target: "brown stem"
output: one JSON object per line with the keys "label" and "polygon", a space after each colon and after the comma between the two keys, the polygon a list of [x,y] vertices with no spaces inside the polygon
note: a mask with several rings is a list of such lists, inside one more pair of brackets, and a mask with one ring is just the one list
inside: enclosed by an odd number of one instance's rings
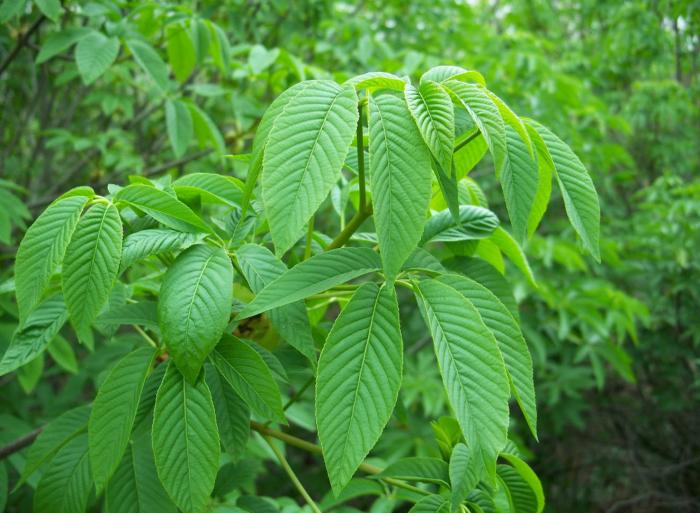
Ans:
{"label": "brown stem", "polygon": [[0,76],[3,73],[19,53],[21,49],[25,46],[32,35],[46,19],[42,14],[19,39],[16,45],[7,57],[2,62],[0,65]]}

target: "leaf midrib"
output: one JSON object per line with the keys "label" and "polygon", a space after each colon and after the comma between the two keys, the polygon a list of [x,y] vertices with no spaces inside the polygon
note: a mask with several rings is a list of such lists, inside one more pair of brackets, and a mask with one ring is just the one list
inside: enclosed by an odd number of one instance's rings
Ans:
{"label": "leaf midrib", "polygon": [[216,253],[212,253],[206,260],[200,272],[195,285],[187,311],[187,315],[185,321],[185,329],[184,338],[186,342],[189,341],[189,332],[191,321],[191,313],[195,299],[198,294],[199,287],[203,278],[204,273],[207,269],[210,262],[214,257]]}

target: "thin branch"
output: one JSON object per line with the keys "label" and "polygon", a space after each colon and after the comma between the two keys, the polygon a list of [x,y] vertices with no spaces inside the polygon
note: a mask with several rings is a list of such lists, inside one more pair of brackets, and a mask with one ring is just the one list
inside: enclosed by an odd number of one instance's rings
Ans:
{"label": "thin branch", "polygon": [[284,455],[273,442],[270,436],[265,436],[263,437],[276,456],[280,464],[285,471],[292,482],[314,513],[321,513],[320,509],[313,499],[306,490],[296,475],[284,456]]}
{"label": "thin branch", "polygon": [[482,133],[478,130],[472,134],[463,141],[457,144],[455,147],[453,152],[455,153],[457,152],[472,141],[478,137]]}
{"label": "thin branch", "polygon": [[372,206],[367,206],[366,208],[357,212],[337,237],[330,243],[326,246],[326,250],[336,249],[344,245],[361,225],[372,213]]}
{"label": "thin branch", "polygon": [[32,35],[41,25],[46,19],[42,14],[18,40],[17,44],[7,57],[3,61],[0,65],[0,76],[4,72],[19,53],[21,49],[25,46]]}
{"label": "thin branch", "polygon": [[44,427],[41,427],[19,438],[0,448],[0,461],[19,451],[30,445],[37,437],[43,431]]}

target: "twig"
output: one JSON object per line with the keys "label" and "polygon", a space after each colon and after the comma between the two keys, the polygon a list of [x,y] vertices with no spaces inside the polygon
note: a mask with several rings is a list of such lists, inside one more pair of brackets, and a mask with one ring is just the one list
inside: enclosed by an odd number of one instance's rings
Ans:
{"label": "twig", "polygon": [[368,217],[372,214],[372,210],[371,206],[367,206],[366,208],[357,212],[337,237],[330,243],[326,246],[326,250],[336,249],[344,245]]}
{"label": "twig", "polygon": [[44,427],[40,427],[0,448],[0,461],[30,445],[44,429]]}
{"label": "twig", "polygon": [[32,35],[40,26],[45,21],[46,17],[41,15],[19,39],[15,47],[0,65],[0,76],[2,74],[16,57]]}
{"label": "twig", "polygon": [[468,144],[473,140],[477,138],[482,133],[478,130],[472,134],[463,141],[456,145],[454,149],[454,153],[458,152],[461,149]]}

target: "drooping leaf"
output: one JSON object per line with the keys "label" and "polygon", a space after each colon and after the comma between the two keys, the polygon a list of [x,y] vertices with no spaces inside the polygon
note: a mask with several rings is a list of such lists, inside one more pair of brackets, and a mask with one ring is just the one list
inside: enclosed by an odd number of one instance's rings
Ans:
{"label": "drooping leaf", "polygon": [[58,451],[77,436],[86,431],[90,412],[89,406],[83,406],[66,411],[48,424],[30,447],[27,456],[25,465],[22,471],[20,479],[15,488],[19,488],[39,468],[54,457]]}
{"label": "drooping leaf", "polygon": [[221,154],[225,152],[225,142],[224,138],[216,124],[206,112],[193,103],[188,103],[187,108],[189,109],[192,120],[193,130],[197,143],[200,148],[213,148]]}
{"label": "drooping leaf", "polygon": [[51,357],[58,366],[64,370],[72,374],[78,374],[78,363],[76,355],[70,343],[65,338],[60,335],[56,335],[46,348]]}
{"label": "drooping leaf", "polygon": [[456,290],[436,280],[424,280],[417,285],[433,340],[440,370],[451,403],[464,434],[475,456],[475,460],[492,475],[497,454],[504,447],[507,435],[509,386],[504,363],[495,339],[483,322],[476,308]]}
{"label": "drooping leaf", "polygon": [[534,233],[542,219],[546,211],[550,198],[552,186],[552,178],[554,174],[554,164],[545,143],[537,131],[528,124],[526,125],[536,156],[538,176],[538,184],[528,222],[528,236],[531,237]]}
{"label": "drooping leaf", "polygon": [[324,200],[339,177],[344,160],[354,135],[359,114],[357,108],[358,99],[354,89],[350,86],[342,87],[331,81],[315,81],[312,85],[302,90],[290,100],[275,120],[269,134],[263,160],[262,195],[273,241],[278,254],[284,254],[302,234],[309,219]]}
{"label": "drooping leaf", "polygon": [[454,169],[456,178],[461,180],[479,163],[488,151],[488,144],[478,128],[476,131],[465,134],[456,139],[455,152],[453,156]]}
{"label": "drooping leaf", "polygon": [[84,37],[92,32],[88,27],[68,27],[49,36],[42,45],[36,59],[36,63],[40,64],[47,61],[56,55],[66,50],[79,41]]}
{"label": "drooping leaf", "polygon": [[244,342],[232,336],[225,336],[210,355],[212,361],[221,375],[254,412],[263,417],[268,419],[286,423],[279,388],[273,377],[271,372],[258,352]]}
{"label": "drooping leaf", "polygon": [[423,139],[434,157],[445,172],[451,173],[455,126],[453,104],[449,95],[441,85],[429,80],[421,81],[419,88],[408,84],[403,92],[411,114],[416,123]]}
{"label": "drooping leaf", "polygon": [[498,109],[481,85],[450,80],[445,82],[445,86],[468,112],[479,129],[487,144],[493,157],[497,176],[500,176],[507,157],[507,145],[505,125]]}
{"label": "drooping leaf", "polygon": [[134,303],[129,303],[116,305],[98,316],[95,322],[96,325],[102,327],[108,326],[133,325],[144,326],[157,331],[159,328],[157,312],[157,302],[145,300]]}
{"label": "drooping leaf", "polygon": [[381,269],[381,263],[377,253],[368,248],[357,248],[347,247],[332,250],[314,256],[298,264],[273,281],[257,294],[254,300],[247,305],[238,315],[237,320],[250,317],[271,309],[286,305],[324,291],[355,278]]}
{"label": "drooping leaf", "polygon": [[36,0],[34,2],[43,14],[54,22],[58,22],[61,14],[63,10],[60,0]]}
{"label": "drooping leaf", "polygon": [[535,394],[533,379],[533,365],[527,344],[516,320],[501,301],[488,288],[469,278],[454,274],[447,274],[438,278],[438,280],[454,288],[476,307],[485,325],[493,334],[503,357],[513,393],[523,413],[533,435],[537,437],[537,416]]}
{"label": "drooping leaf", "polygon": [[122,249],[122,225],[119,213],[113,204],[97,203],[89,209],[81,219],[67,249],[62,275],[65,300],[71,322],[79,332],[90,326],[109,297],[118,273]]}
{"label": "drooping leaf", "polygon": [[475,461],[472,450],[463,443],[458,443],[453,449],[450,459],[449,466],[449,473],[452,492],[451,495],[451,510],[456,512],[467,496],[476,486],[480,479],[482,467]]}
{"label": "drooping leaf", "polygon": [[32,393],[36,387],[43,374],[44,368],[44,356],[43,353],[16,370],[16,377],[18,382],[24,393],[28,395]]}
{"label": "drooping leaf", "polygon": [[425,244],[429,242],[445,242],[480,239],[490,236],[498,226],[499,222],[495,214],[486,208],[470,205],[460,205],[459,210],[459,226],[454,220],[449,210],[444,210],[430,217],[425,226],[420,243]]}
{"label": "drooping leaf", "polygon": [[158,304],[158,317],[163,339],[175,364],[190,383],[194,383],[204,361],[219,340],[229,321],[232,301],[233,267],[225,249],[202,244],[193,246],[181,253],[165,275],[161,289]]}
{"label": "drooping leaf", "polygon": [[105,490],[105,511],[112,513],[174,513],[177,509],[168,496],[158,478],[152,449],[150,431],[138,437],[129,444],[121,461]]}
{"label": "drooping leaf", "polygon": [[450,513],[450,503],[448,499],[441,495],[428,495],[420,500],[408,510],[408,513]]}
{"label": "drooping leaf", "polygon": [[179,231],[193,233],[211,233],[212,231],[197,214],[184,204],[169,194],[154,187],[141,184],[132,184],[120,190],[114,197],[114,202],[122,202],[149,215],[162,224]]}
{"label": "drooping leaf", "polygon": [[336,320],[321,353],[316,384],[316,415],[319,439],[324,452],[324,459],[332,487],[336,495],[343,489],[367,454],[373,448],[390,418],[396,402],[401,381],[403,351],[396,296],[392,286],[367,283],[359,288]]}
{"label": "drooping leaf", "polygon": [[184,233],[167,229],[147,229],[131,234],[124,239],[120,266],[120,271],[125,270],[135,263],[147,257],[184,249],[200,241],[204,238],[203,234]]}
{"label": "drooping leaf", "polygon": [[234,390],[229,383],[224,380],[213,365],[206,363],[206,380],[211,392],[215,407],[217,423],[223,447],[235,462],[243,456],[250,434],[250,410],[248,406]]}
{"label": "drooping leaf", "polygon": [[414,481],[438,484],[440,485],[449,486],[449,477],[448,464],[439,458],[419,457],[407,457],[399,460],[387,466],[377,477],[380,478],[385,477],[399,479],[405,481]]}
{"label": "drooping leaf", "polygon": [[92,488],[92,483],[88,453],[87,435],[79,435],[62,447],[42,476],[34,495],[34,513],[80,513],[85,511]]}
{"label": "drooping leaf", "polygon": [[185,153],[194,135],[192,117],[188,108],[183,102],[175,100],[166,102],[165,108],[166,116],[166,126],[169,140],[175,155],[178,159]]}
{"label": "drooping leaf", "polygon": [[109,37],[99,32],[93,31],[93,32],[81,38],[78,42],[75,49],[75,57],[76,63],[84,84],[89,85],[106,72],[116,59],[119,52],[120,44],[119,39],[115,37]]}
{"label": "drooping leaf", "polygon": [[[309,320],[303,301],[298,301],[269,311],[268,314],[273,325],[287,342],[315,363],[316,355]],[[266,248],[262,246],[251,244],[246,244],[237,250],[238,263],[252,291],[257,294],[268,285],[287,271],[287,266]]]}
{"label": "drooping leaf", "polygon": [[46,209],[29,228],[20,244],[17,253],[15,268],[16,296],[21,320],[26,319],[29,313],[36,305],[45,291],[52,274],[61,263],[82,211],[89,198],[84,196],[75,196],[57,200]]}
{"label": "drooping leaf", "polygon": [[380,89],[389,89],[402,92],[407,82],[393,74],[382,72],[369,72],[354,77],[346,81],[343,85],[352,85],[355,89],[359,91],[363,89],[377,90]]}
{"label": "drooping leaf", "polygon": [[[534,498],[534,508],[528,509],[534,513],[541,513],[545,505],[545,498],[541,482],[535,473],[528,464],[516,455],[505,452],[499,456],[508,461],[515,471],[526,485]],[[514,491],[515,480],[508,480],[503,472],[501,476],[508,485],[515,504],[516,502],[516,512],[519,513],[523,510],[523,507],[518,508],[517,505],[526,503],[531,504],[531,499],[527,501],[516,499]],[[530,495],[521,491],[523,498]]]}
{"label": "drooping leaf", "polygon": [[423,74],[420,79],[421,83],[426,81],[443,82],[450,80],[461,80],[478,83],[484,86],[486,85],[483,77],[479,72],[472,70],[468,70],[458,66],[440,65],[432,68]]}
{"label": "drooping leaf", "polygon": [[389,280],[393,279],[401,266],[418,244],[422,231],[430,198],[431,167],[430,154],[414,122],[403,98],[394,93],[371,94],[369,102],[369,136],[370,178],[375,222],[384,270]]}
{"label": "drooping leaf", "polygon": [[184,23],[174,23],[166,26],[166,47],[169,63],[175,76],[179,82],[184,82],[188,79],[196,64],[196,51],[188,29]]}
{"label": "drooping leaf", "polygon": [[178,196],[188,198],[194,196],[201,196],[203,200],[213,203],[222,204],[234,207],[240,206],[243,195],[243,184],[237,178],[211,173],[193,173],[185,175],[173,182],[172,186]]}
{"label": "drooping leaf", "polygon": [[142,347],[126,355],[116,364],[100,387],[94,401],[88,427],[90,462],[96,490],[98,496],[109,481],[119,464],[128,445],[139,402],[146,378],[151,369],[156,353],[152,347]]}
{"label": "drooping leaf", "polygon": [[529,124],[539,133],[546,145],[554,165],[556,178],[563,195],[566,211],[571,223],[581,239],[585,248],[591,253],[596,260],[600,260],[599,238],[600,224],[600,209],[598,197],[592,180],[585,167],[577,155],[572,151],[570,147],[548,129],[540,124],[530,120]]}
{"label": "drooping leaf", "polygon": [[47,299],[34,309],[20,327],[14,332],[8,347],[0,360],[0,376],[15,370],[28,363],[41,354],[58,333],[68,318],[68,314],[62,295],[58,294]]}
{"label": "drooping leaf", "polygon": [[144,41],[136,40],[130,40],[127,44],[136,61],[139,65],[151,78],[160,90],[164,92],[168,90],[169,82],[169,74],[167,66],[154,48]]}
{"label": "drooping leaf", "polygon": [[523,249],[507,231],[501,227],[497,227],[494,231],[490,238],[508,258],[523,274],[528,280],[533,287],[538,287],[533,273]]}
{"label": "drooping leaf", "polygon": [[172,363],[167,369],[157,395],[154,412],[152,436],[154,458],[158,476],[166,491],[176,505],[186,513],[201,513],[209,501],[209,497],[214,487],[220,456],[220,444],[213,401],[204,379],[200,379],[194,384],[190,384],[180,373]]}

